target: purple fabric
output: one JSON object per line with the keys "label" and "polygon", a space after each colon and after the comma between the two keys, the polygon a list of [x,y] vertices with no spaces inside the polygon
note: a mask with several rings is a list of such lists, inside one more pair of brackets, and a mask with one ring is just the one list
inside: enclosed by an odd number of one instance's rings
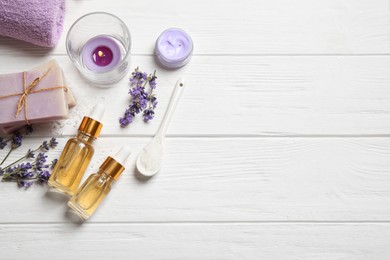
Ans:
{"label": "purple fabric", "polygon": [[52,47],[57,44],[62,32],[65,9],[65,0],[0,0],[0,35],[12,37],[41,46]]}

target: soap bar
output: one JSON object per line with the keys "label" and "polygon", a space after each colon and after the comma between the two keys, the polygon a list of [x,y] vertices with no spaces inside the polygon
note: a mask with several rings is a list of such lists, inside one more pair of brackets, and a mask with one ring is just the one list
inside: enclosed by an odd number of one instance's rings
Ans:
{"label": "soap bar", "polygon": [[[24,121],[23,123],[5,127],[0,127],[0,132],[2,132],[4,134],[10,134],[16,131],[25,127],[26,127],[26,125]],[[74,97],[70,89],[68,87],[67,96],[67,100],[69,109],[70,108],[74,107],[76,104]]]}
{"label": "soap bar", "polygon": [[[36,78],[41,77],[41,79],[27,96],[24,105],[27,106],[27,113],[25,116],[25,107],[22,108],[17,116],[16,115],[18,104],[24,90],[24,72],[7,74],[0,75],[0,108],[0,127],[5,132],[9,132],[9,129],[13,129],[25,125],[27,121],[31,124],[50,121],[67,118],[69,114],[69,106],[75,106],[75,101],[72,94],[66,86],[62,71],[56,60],[52,61],[26,72],[26,85],[29,86]],[[33,93],[38,90],[43,91]]]}
{"label": "soap bar", "polygon": [[[26,126],[26,124],[25,122],[21,122],[23,123],[12,125],[13,126],[0,127],[0,132],[2,132],[4,134],[10,134]],[[68,86],[67,88],[66,97],[69,109],[75,106],[76,104],[76,102],[71,90]],[[64,86],[67,86],[63,71],[62,72],[62,81]]]}

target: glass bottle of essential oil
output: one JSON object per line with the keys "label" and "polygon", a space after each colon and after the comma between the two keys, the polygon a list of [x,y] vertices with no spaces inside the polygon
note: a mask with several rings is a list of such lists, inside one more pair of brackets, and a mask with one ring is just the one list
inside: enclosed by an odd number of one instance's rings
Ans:
{"label": "glass bottle of essential oil", "polygon": [[107,158],[100,167],[98,172],[89,176],[82,186],[77,190],[76,194],[72,197],[68,203],[68,206],[75,211],[75,213],[81,217],[84,220],[88,219],[95,211],[102,201],[110,191],[112,186],[113,182],[117,180],[121,174],[125,169],[124,164],[126,160],[130,154],[130,149],[125,145],[115,156]]}
{"label": "glass bottle of essential oil", "polygon": [[100,122],[104,112],[104,106],[97,104],[90,116],[85,116],[82,121],[79,127],[77,136],[68,140],[52,173],[48,183],[54,190],[71,196],[75,193],[80,183],[86,169],[94,153],[94,149],[92,145],[94,140],[99,136],[102,126]]}

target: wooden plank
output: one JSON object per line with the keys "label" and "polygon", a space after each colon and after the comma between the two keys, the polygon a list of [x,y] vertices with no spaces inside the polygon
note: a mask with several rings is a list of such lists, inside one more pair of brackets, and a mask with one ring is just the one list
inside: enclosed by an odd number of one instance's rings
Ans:
{"label": "wooden plank", "polygon": [[275,0],[271,1],[265,0],[230,1],[216,0],[212,2],[205,0],[187,3],[177,0],[151,2],[147,1],[140,1],[136,6],[130,1],[112,2],[103,0],[85,1],[72,0],[67,2],[68,10],[65,20],[65,30],[58,46],[53,50],[37,47],[18,41],[1,37],[0,42],[0,54],[7,54],[24,52],[40,54],[54,53],[59,54],[66,54],[65,43],[66,34],[72,23],[78,18],[87,13],[95,11],[105,11],[115,14],[125,21],[131,31],[133,42],[132,54],[152,54],[156,38],[165,29],[171,27],[182,27],[190,33],[195,43],[194,54],[260,54],[365,54],[369,53],[382,54],[390,54],[390,42],[388,25],[389,9],[387,0],[334,0],[322,1],[300,0],[293,1]]}
{"label": "wooden plank", "polygon": [[[158,68],[159,84],[156,92],[159,99],[159,106],[156,111],[156,118],[148,124],[143,123],[140,117],[130,126],[121,130],[118,122],[130,100],[128,94],[128,77],[124,78],[117,87],[106,89],[95,87],[84,81],[67,57],[57,57],[66,73],[69,84],[77,99],[78,105],[73,109],[69,120],[43,126],[42,133],[60,135],[74,134],[83,116],[87,114],[95,103],[103,103],[107,108],[102,135],[109,136],[150,136],[155,133],[162,119],[176,81],[180,77],[186,78],[188,83],[168,130],[168,135],[183,136],[201,136],[232,135],[261,136],[278,135],[282,136],[311,135],[386,135],[390,133],[390,69],[390,60],[383,56],[337,57],[211,57],[195,57],[187,67],[177,71],[166,71]],[[25,70],[49,59],[49,57],[41,58],[15,56],[12,60],[0,66],[0,73]],[[156,67],[151,57],[134,57],[131,62],[131,68],[138,66],[147,71],[151,71]]]}
{"label": "wooden plank", "polygon": [[168,224],[164,225],[152,224],[147,225],[137,224],[85,224],[80,226],[76,225],[56,224],[28,225],[0,225],[1,234],[4,239],[0,239],[0,248],[3,259],[55,259],[159,259],[322,259],[386,259],[390,253],[388,243],[390,235],[390,224],[273,224],[269,224]]}
{"label": "wooden plank", "polygon": [[[114,153],[124,143],[132,147],[133,151],[125,172],[94,217],[90,219],[91,222],[188,221],[390,221],[390,208],[385,206],[390,203],[389,185],[390,181],[390,138],[180,138],[168,138],[166,145],[166,153],[162,170],[150,180],[143,180],[137,177],[134,163],[139,152],[150,139],[122,137],[124,138],[103,138],[97,143],[96,152],[86,176],[96,170],[108,154]],[[66,210],[66,199],[50,196],[44,187],[37,186],[25,191],[19,190],[14,183],[0,183],[1,223],[40,222],[70,222]],[[41,141],[35,139],[27,139],[23,149],[15,150],[10,161],[21,156],[32,143],[36,144]],[[59,139],[61,148],[65,144],[65,139]],[[52,152],[52,157],[58,156],[59,150]],[[4,157],[5,151],[1,151],[0,158]]]}

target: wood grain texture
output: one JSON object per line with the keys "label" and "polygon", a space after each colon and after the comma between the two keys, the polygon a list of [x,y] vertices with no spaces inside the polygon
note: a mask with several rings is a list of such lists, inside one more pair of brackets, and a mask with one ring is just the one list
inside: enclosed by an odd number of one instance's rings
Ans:
{"label": "wood grain texture", "polygon": [[[56,57],[66,73],[70,88],[74,91],[78,105],[72,110],[70,119],[52,124],[50,134],[45,129],[49,127],[44,124],[41,134],[73,135],[83,116],[88,114],[93,104],[102,103],[107,107],[104,119],[103,136],[150,136],[155,134],[162,119],[175,83],[179,77],[185,78],[188,83],[168,130],[168,135],[183,136],[215,136],[220,135],[256,136],[347,135],[388,135],[390,131],[390,72],[390,60],[383,56],[343,57],[324,56],[310,57],[227,57],[194,57],[189,65],[177,71],[166,71],[157,67],[152,57],[133,57],[131,61],[132,69],[141,63],[143,69],[149,71],[158,68],[159,85],[156,92],[159,99],[159,106],[156,112],[156,119],[146,125],[139,119],[129,127],[121,129],[118,122],[130,100],[128,93],[128,78],[123,79],[116,87],[108,89],[98,88],[86,82],[76,70],[67,57]],[[45,61],[51,57],[31,57],[15,56],[7,62],[7,66],[0,66],[0,73],[25,70]]]}
{"label": "wood grain texture", "polygon": [[[216,138],[168,138],[166,145],[166,153],[162,170],[154,177],[146,181],[137,177],[134,164],[138,153],[149,140],[148,138],[122,138],[101,138],[96,148],[96,153],[86,175],[95,172],[107,155],[111,154],[124,143],[132,147],[133,153],[127,165],[127,170],[115,186],[107,199],[90,222],[133,222],[244,221],[390,221],[390,208],[386,206],[390,203],[389,185],[390,181],[390,140],[386,138],[358,138],[354,139],[342,138]],[[0,192],[0,205],[2,209],[0,223],[29,223],[71,221],[66,213],[66,199],[47,192],[46,187],[37,186],[25,191],[17,189],[15,183],[3,183]],[[60,138],[60,148],[51,153],[52,158],[57,157],[66,140]],[[13,159],[23,154],[22,150],[16,150]],[[26,148],[31,143],[37,143],[37,140],[26,140]]]}
{"label": "wood grain texture", "polygon": [[[28,148],[37,146],[48,136],[59,137],[60,146],[49,154],[57,158],[68,137],[74,135],[81,119],[96,102],[107,106],[102,135],[96,144],[96,153],[85,177],[96,170],[106,156],[115,152],[125,142],[134,150],[125,172],[96,213],[87,223],[79,224],[67,210],[66,199],[47,192],[46,187],[34,186],[28,190],[18,190],[15,183],[0,183],[0,259],[6,259],[256,259],[347,259],[356,260],[389,259],[390,223],[390,62],[390,9],[388,0],[304,0],[184,1],[68,0],[64,33],[56,49],[46,49],[0,36],[0,73],[27,70],[55,57],[61,64],[78,103],[67,120],[36,126],[34,134],[25,140],[23,146],[12,153],[9,162],[24,154]],[[128,79],[124,79],[115,88],[101,89],[83,80],[66,55],[65,36],[71,25],[80,16],[93,11],[105,11],[118,15],[129,26],[133,39],[131,66],[149,71],[158,68],[159,85],[157,91],[159,103],[155,120],[146,125],[139,120],[127,128],[119,128],[118,119],[128,103]],[[168,130],[163,169],[151,179],[145,181],[136,173],[134,163],[139,152],[155,133],[161,121],[175,83],[179,77],[186,78],[188,83]],[[152,56],[156,37],[167,27],[180,27],[189,32],[195,43],[194,56],[188,65],[176,71],[167,71],[158,67]],[[7,150],[0,150],[1,159]]]}
{"label": "wood grain texture", "polygon": [[[0,240],[0,250],[4,259],[64,259],[151,259],[270,259],[302,260],[317,259],[323,260],[338,259],[356,260],[371,259],[386,259],[390,252],[388,241],[390,234],[390,224],[296,224],[290,225],[276,224],[170,224],[162,225],[150,224],[146,225],[112,224],[89,224],[83,225],[49,224],[47,225],[0,225],[1,236],[8,238]],[[45,245],[44,250],[39,250],[36,245]]]}
{"label": "wood grain texture", "polygon": [[65,20],[65,30],[58,46],[53,50],[37,47],[7,38],[1,37],[0,42],[1,46],[0,53],[7,54],[24,52],[29,55],[33,53],[45,54],[50,53],[65,54],[65,36],[72,23],[81,16],[87,13],[97,11],[104,11],[112,13],[120,17],[128,26],[132,34],[133,44],[132,53],[137,54],[153,54],[155,40],[164,29],[171,27],[181,27],[188,31],[195,41],[195,54],[207,55],[280,54],[390,54],[390,39],[388,31],[389,21],[389,5],[387,0],[331,0],[323,1],[301,0],[290,1],[280,0],[260,0],[230,1],[218,0],[210,1],[204,0],[193,2],[176,0],[164,1],[139,1],[135,4],[131,1],[114,2],[102,0],[69,0],[66,5],[68,10]]}

